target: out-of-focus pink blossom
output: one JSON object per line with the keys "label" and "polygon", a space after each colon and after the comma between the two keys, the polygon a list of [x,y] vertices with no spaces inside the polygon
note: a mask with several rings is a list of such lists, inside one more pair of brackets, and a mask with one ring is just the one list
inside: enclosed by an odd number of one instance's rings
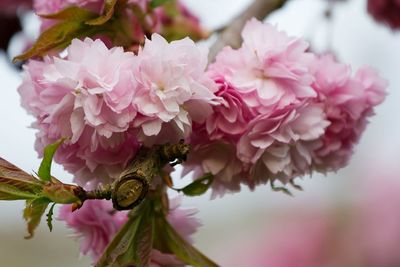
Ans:
{"label": "out-of-focus pink blossom", "polygon": [[247,234],[232,250],[224,248],[225,255],[236,255],[240,253],[240,257],[225,257],[224,266],[237,267],[253,266],[258,267],[333,267],[342,266],[365,267],[389,267],[400,266],[400,257],[398,250],[400,243],[400,221],[399,208],[400,198],[398,193],[400,188],[398,167],[392,168],[375,161],[372,167],[360,172],[361,176],[352,178],[359,179],[356,190],[352,189],[352,194],[340,201],[336,198],[333,203],[327,206],[309,205],[298,205],[295,209],[290,208],[280,209],[278,216],[269,216],[268,227]]}
{"label": "out-of-focus pink blossom", "polygon": [[246,104],[262,113],[268,112],[277,108],[282,108],[291,104],[296,104],[300,102],[305,98],[316,97],[316,92],[311,86],[313,79],[308,70],[308,66],[311,64],[314,57],[313,54],[306,52],[308,45],[305,41],[287,36],[286,33],[278,31],[274,26],[252,19],[246,25],[242,33],[243,43],[242,47],[237,50],[227,47],[217,55],[216,62],[210,66],[210,70],[220,75],[244,95],[244,99]]}
{"label": "out-of-focus pink blossom", "polygon": [[191,40],[187,38],[169,43],[164,38],[157,34],[153,34],[151,40],[146,40],[144,47],[138,54],[139,62],[134,74],[138,84],[137,92],[133,100],[138,109],[140,116],[135,121],[135,127],[141,127],[138,137],[141,141],[147,144],[155,143],[175,142],[190,135],[192,121],[203,121],[212,111],[211,105],[217,103],[214,93],[217,89],[213,81],[205,75],[205,69],[207,65],[207,49],[198,46]]}
{"label": "out-of-focus pink blossom", "polygon": [[[79,237],[81,242],[80,250],[83,255],[90,254],[95,262],[98,260],[115,235],[128,219],[127,212],[123,212],[114,210],[110,201],[102,200],[87,200],[79,210],[72,212],[71,205],[64,205],[60,210],[59,219],[66,222],[67,226],[73,229],[77,237]],[[190,236],[194,233],[201,224],[192,216],[198,211],[195,209],[183,209],[179,208],[181,202],[179,197],[170,200],[170,210],[167,218],[169,222],[180,235],[191,242]],[[155,267],[163,267],[167,266],[174,267],[181,267],[185,266],[182,262],[177,259],[174,255],[162,253],[154,249],[151,253],[151,259],[150,266]]]}
{"label": "out-of-focus pink blossom", "polygon": [[84,39],[85,41],[74,40],[68,50],[67,58],[48,57],[43,61],[30,61],[25,68],[25,76],[23,84],[18,89],[22,99],[22,105],[38,120],[32,126],[40,130],[37,135],[36,148],[40,155],[43,151],[43,147],[61,138],[69,138],[57,153],[55,159],[76,176],[77,181],[83,186],[94,186],[100,182],[108,182],[110,178],[116,178],[126,165],[134,156],[139,146],[134,134],[129,131],[130,124],[137,114],[137,110],[133,102],[136,84],[132,69],[137,58],[131,53],[124,52],[122,48],[109,49],[99,40]]}
{"label": "out-of-focus pink blossom", "polygon": [[28,9],[30,8],[32,4],[32,0],[0,0],[0,12],[1,16],[9,16],[13,17],[16,16],[18,9]]}
{"label": "out-of-focus pink blossom", "polygon": [[127,212],[116,212],[113,208],[111,202],[103,200],[87,200],[81,209],[74,211],[73,213],[70,205],[64,205],[60,210],[59,219],[65,221],[68,226],[73,229],[77,237],[81,238],[81,245],[80,249],[81,253],[85,255],[90,253],[92,257],[95,261],[100,258],[100,257],[107,246],[118,231],[127,220]]}
{"label": "out-of-focus pink blossom", "polygon": [[376,21],[383,23],[389,26],[394,30],[400,28],[400,0],[368,0],[367,7],[369,13],[374,17]]}

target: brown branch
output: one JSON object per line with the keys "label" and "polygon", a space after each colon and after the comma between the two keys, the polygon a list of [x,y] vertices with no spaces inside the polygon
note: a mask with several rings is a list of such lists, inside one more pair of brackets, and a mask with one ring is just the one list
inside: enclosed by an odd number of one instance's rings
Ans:
{"label": "brown branch", "polygon": [[287,0],[254,0],[254,2],[245,10],[235,18],[232,21],[229,25],[219,36],[217,40],[210,49],[209,62],[213,62],[218,52],[226,46],[230,46],[234,48],[238,48],[241,44],[242,41],[241,36],[241,32],[246,22],[253,17],[254,17],[260,20],[264,19],[267,15],[283,6]]}

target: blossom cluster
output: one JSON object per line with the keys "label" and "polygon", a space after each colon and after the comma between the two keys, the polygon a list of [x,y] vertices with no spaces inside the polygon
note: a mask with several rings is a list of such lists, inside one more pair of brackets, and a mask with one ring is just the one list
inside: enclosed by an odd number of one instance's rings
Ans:
{"label": "blossom cluster", "polygon": [[33,126],[38,129],[36,148],[40,154],[44,146],[61,138],[69,138],[56,155],[55,159],[73,173],[80,185],[91,188],[100,183],[106,183],[117,177],[142,145],[148,146],[185,139],[193,148],[184,167],[184,174],[192,172],[197,176],[211,172],[215,178],[213,184],[214,194],[222,194],[226,191],[238,191],[243,183],[253,189],[256,185],[278,180],[285,184],[297,177],[317,171],[322,172],[335,171],[347,164],[375,106],[383,101],[387,83],[372,69],[364,66],[353,75],[349,66],[339,63],[332,56],[315,54],[308,51],[308,44],[301,39],[291,37],[272,26],[253,19],[247,23],[242,33],[243,45],[237,50],[227,47],[217,55],[216,61],[207,68],[207,50],[187,38],[169,43],[158,34],[153,34],[136,55],[119,47],[109,49],[101,40],[74,40],[67,50],[66,56],[48,56],[42,61],[31,60],[25,67],[25,79],[19,89],[24,107],[37,118]]}
{"label": "blossom cluster", "polygon": [[[112,206],[111,202],[104,200],[88,200],[83,207],[73,213],[70,205],[65,205],[60,209],[59,220],[65,221],[68,227],[72,229],[76,237],[80,238],[81,244],[80,250],[83,255],[90,254],[95,263],[99,259],[108,245],[116,234],[128,220],[128,214],[124,211],[115,211]],[[195,233],[201,224],[197,219],[193,217],[197,210],[188,208],[184,209],[180,208],[181,199],[177,197],[172,199],[171,198],[169,212],[167,218],[169,222],[177,231],[184,238],[188,241],[191,241],[191,235]],[[154,249],[151,253],[151,266],[157,267],[162,266],[180,267],[185,265],[172,254],[166,254]]]}
{"label": "blossom cluster", "polygon": [[385,94],[386,83],[375,71],[368,67],[361,68],[353,77],[349,66],[339,63],[331,55],[317,55],[308,51],[308,44],[303,40],[291,37],[272,26],[253,19],[247,23],[242,33],[243,45],[237,50],[227,47],[217,55],[216,61],[208,68],[208,75],[214,79],[219,87],[216,95],[222,99],[221,104],[213,107],[213,113],[203,124],[196,124],[190,142],[193,146],[193,151],[185,164],[184,174],[194,170],[195,176],[210,172],[216,177],[213,185],[215,195],[222,194],[226,191],[238,191],[241,183],[253,188],[258,184],[278,180],[285,184],[298,176],[302,176],[317,171],[324,172],[335,171],[346,165],[367,123],[367,118],[373,114],[373,107],[382,102]]}

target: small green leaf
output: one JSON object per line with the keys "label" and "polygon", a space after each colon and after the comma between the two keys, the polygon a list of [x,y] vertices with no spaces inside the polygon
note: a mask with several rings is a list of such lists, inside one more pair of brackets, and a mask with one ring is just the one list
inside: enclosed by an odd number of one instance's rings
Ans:
{"label": "small green leaf", "polygon": [[47,224],[49,228],[49,229],[51,233],[53,229],[52,220],[53,220],[54,206],[58,203],[53,203],[48,212],[46,216],[47,216]]}
{"label": "small green leaf", "polygon": [[44,152],[44,156],[40,165],[38,173],[39,178],[44,181],[50,181],[51,179],[51,168],[53,157],[55,153],[61,144],[63,143],[65,139],[61,139],[56,142],[45,147]]}
{"label": "small green leaf", "polygon": [[88,25],[102,25],[104,24],[111,19],[114,13],[116,4],[117,4],[117,0],[107,0],[105,1],[104,14],[96,18],[85,22]]}
{"label": "small green leaf", "polygon": [[165,4],[165,3],[173,1],[171,0],[152,0],[150,3],[150,7],[153,8],[153,9]]}
{"label": "small green leaf", "polygon": [[60,47],[65,46],[70,43],[71,40],[81,34],[87,29],[83,23],[79,21],[70,20],[72,21],[65,20],[59,23],[48,29],[41,34],[34,44],[29,50],[18,56],[13,59],[13,62],[26,60],[32,57],[38,56],[42,56],[49,51],[56,48]]}
{"label": "small green leaf", "polygon": [[208,190],[211,185],[213,181],[214,177],[211,173],[208,173],[203,176],[195,180],[195,181],[181,189],[177,190],[183,192],[185,195],[190,196],[198,196],[203,194]]}
{"label": "small green leaf", "polygon": [[281,192],[287,195],[292,196],[293,196],[291,192],[285,187],[274,186],[276,185],[271,181],[271,184],[270,182],[272,190],[276,192]]}
{"label": "small green leaf", "polygon": [[303,188],[299,185],[295,183],[294,179],[291,179],[290,182],[291,185],[296,189],[300,191],[303,191]]}
{"label": "small green leaf", "polygon": [[138,222],[137,227],[126,253],[120,255],[117,259],[117,266],[126,266],[132,264],[136,266],[148,266],[150,262],[150,255],[153,247],[154,213],[151,206],[148,207],[150,208],[142,210],[141,215],[137,218]]}
{"label": "small green leaf", "polygon": [[34,236],[34,232],[38,225],[39,225],[41,218],[45,212],[46,209],[50,202],[47,198],[46,198],[40,197],[42,198],[37,198],[32,200],[28,200],[26,203],[26,207],[23,214],[24,218],[27,222],[27,227],[29,235],[24,238],[28,239],[32,238]]}
{"label": "small green leaf", "polygon": [[97,14],[86,9],[78,7],[79,6],[70,6],[56,13],[50,14],[39,14],[40,17],[48,19],[60,20],[81,21],[85,21],[91,19],[92,19],[98,16]]}
{"label": "small green leaf", "polygon": [[218,267],[218,265],[204,255],[178,234],[174,228],[170,224],[165,217],[158,217],[157,230],[156,236],[159,243],[163,245],[164,249],[168,252],[173,253],[176,257],[184,262],[189,265],[196,267]]}

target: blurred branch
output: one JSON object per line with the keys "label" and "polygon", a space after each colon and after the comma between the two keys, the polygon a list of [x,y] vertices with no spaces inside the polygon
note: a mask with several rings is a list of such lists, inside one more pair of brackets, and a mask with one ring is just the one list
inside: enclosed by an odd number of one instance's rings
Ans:
{"label": "blurred branch", "polygon": [[250,18],[254,17],[260,20],[264,19],[267,15],[283,6],[288,0],[254,0],[254,2],[245,10],[235,18],[231,22],[226,28],[222,31],[217,40],[210,49],[209,62],[213,62],[217,54],[220,50],[226,46],[230,46],[234,48],[239,47],[242,41],[241,36],[241,32],[245,24]]}

